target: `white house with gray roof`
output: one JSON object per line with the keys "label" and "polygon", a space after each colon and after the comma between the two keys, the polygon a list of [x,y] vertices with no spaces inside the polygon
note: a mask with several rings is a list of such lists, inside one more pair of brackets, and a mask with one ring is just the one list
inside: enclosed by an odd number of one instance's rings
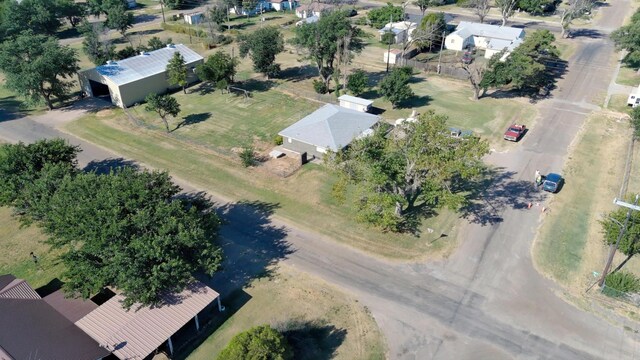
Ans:
{"label": "white house with gray roof", "polygon": [[167,81],[166,67],[175,52],[179,52],[185,60],[188,71],[188,83],[198,81],[194,71],[196,66],[203,62],[203,57],[186,46],[181,44],[175,45],[171,44],[164,48],[149,52],[145,52],[133,57],[117,61],[109,61],[105,64],[78,73],[79,82],[83,91],[89,96],[107,98],[115,105],[124,108],[143,101],[149,93],[163,93],[172,88]]}
{"label": "white house with gray roof", "polygon": [[321,158],[329,150],[336,152],[349,145],[353,140],[370,132],[370,130],[379,120],[378,116],[332,104],[327,104],[285,129],[278,134],[283,137],[283,148],[300,154],[306,154],[308,158]]}
{"label": "white house with gray roof", "polygon": [[460,51],[469,47],[475,47],[486,50],[485,54],[485,58],[490,58],[495,54],[500,52],[506,50],[505,54],[500,60],[504,60],[512,50],[513,51],[522,42],[525,36],[525,32],[523,29],[504,26],[474,23],[462,21],[458,25],[456,30],[445,38],[445,48]]}

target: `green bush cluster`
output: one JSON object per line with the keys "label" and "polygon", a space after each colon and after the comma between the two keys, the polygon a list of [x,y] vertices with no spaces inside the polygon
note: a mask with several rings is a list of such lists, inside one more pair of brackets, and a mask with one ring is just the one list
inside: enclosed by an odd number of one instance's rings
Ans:
{"label": "green bush cluster", "polygon": [[606,285],[603,291],[604,294],[611,297],[620,297],[628,293],[636,293],[640,292],[640,278],[631,273],[623,271],[618,271],[607,275],[605,283]]}

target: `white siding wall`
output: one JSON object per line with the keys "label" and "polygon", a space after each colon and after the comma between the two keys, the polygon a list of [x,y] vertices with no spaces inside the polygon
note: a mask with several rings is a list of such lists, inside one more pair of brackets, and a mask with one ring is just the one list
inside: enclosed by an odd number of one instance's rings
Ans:
{"label": "white siding wall", "polygon": [[454,50],[458,50],[459,51],[463,49],[465,44],[465,39],[464,39],[456,34],[449,34],[445,39],[445,47],[448,49]]}

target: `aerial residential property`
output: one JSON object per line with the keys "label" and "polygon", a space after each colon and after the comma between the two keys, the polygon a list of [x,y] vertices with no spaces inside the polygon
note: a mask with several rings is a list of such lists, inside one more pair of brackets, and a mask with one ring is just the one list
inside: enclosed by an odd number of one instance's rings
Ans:
{"label": "aerial residential property", "polygon": [[0,0],[0,360],[238,360],[242,359],[455,360],[545,359],[556,360],[632,360],[640,357],[640,149],[640,2],[631,0],[449,1],[413,0],[408,2],[279,0]]}

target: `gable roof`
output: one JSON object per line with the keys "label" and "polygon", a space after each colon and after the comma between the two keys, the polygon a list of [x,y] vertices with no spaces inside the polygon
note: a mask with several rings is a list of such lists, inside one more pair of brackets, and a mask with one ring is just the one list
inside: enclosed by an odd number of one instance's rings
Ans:
{"label": "gable roof", "polygon": [[9,299],[42,299],[37,293],[26,281],[22,279],[18,279],[12,275],[2,275],[0,278],[0,298]]}
{"label": "gable roof", "polygon": [[462,21],[458,25],[456,31],[452,33],[465,38],[471,36],[480,36],[495,39],[514,40],[522,36],[525,30],[506,26],[500,26]]}
{"label": "gable roof", "polygon": [[7,354],[12,358],[17,360],[26,359],[51,360],[69,359],[80,360],[95,360],[106,356],[110,353],[63,316],[57,312],[49,305],[41,299],[11,299],[1,298],[0,303],[1,324],[0,329],[0,354]]}
{"label": "gable roof", "polygon": [[321,108],[285,129],[280,132],[279,135],[312,145],[337,151],[343,147],[348,145],[358,136],[362,134],[365,130],[369,129],[379,121],[378,116],[358,111],[345,108],[332,104],[326,104]]}
{"label": "gable roof", "polygon": [[107,78],[117,85],[122,85],[155,75],[166,71],[166,67],[175,52],[179,52],[183,57],[187,65],[203,59],[203,57],[186,46],[181,44],[169,45],[167,47],[118,61],[109,61],[107,64],[98,66],[95,69],[99,74]]}
{"label": "gable roof", "polygon": [[366,99],[344,94],[346,95],[342,95],[337,99],[339,100],[357,104],[365,106],[368,106],[374,103],[372,102],[374,101]]}
{"label": "gable roof", "polygon": [[139,307],[135,305],[128,311],[121,306],[125,296],[117,295],[75,323],[77,325],[99,343],[109,349],[121,359],[144,358],[161,345],[171,336],[217,298],[219,294],[202,283],[196,281],[181,293],[163,296],[162,300],[163,305],[156,307]]}
{"label": "gable roof", "polygon": [[47,303],[63,316],[73,323],[85,316],[92,311],[99,307],[97,304],[90,300],[86,300],[74,298],[66,298],[64,292],[60,289],[44,297],[43,300]]}

